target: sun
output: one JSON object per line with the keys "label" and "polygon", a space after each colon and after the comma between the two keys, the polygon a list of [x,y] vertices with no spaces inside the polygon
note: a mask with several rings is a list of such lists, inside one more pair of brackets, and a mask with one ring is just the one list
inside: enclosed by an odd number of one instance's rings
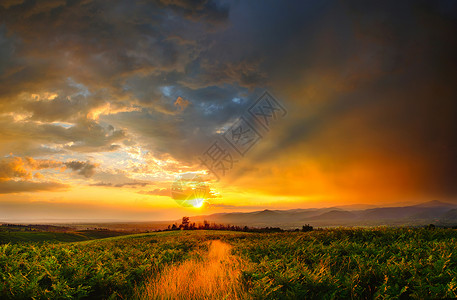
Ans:
{"label": "sun", "polygon": [[204,202],[205,199],[203,198],[195,198],[193,201],[193,207],[197,208],[201,208],[203,206]]}
{"label": "sun", "polygon": [[178,175],[175,180],[172,184],[171,191],[171,195],[174,200],[182,206],[187,207],[193,207],[198,208],[202,207],[205,201],[209,194],[210,189],[206,181],[197,173],[193,172]]}

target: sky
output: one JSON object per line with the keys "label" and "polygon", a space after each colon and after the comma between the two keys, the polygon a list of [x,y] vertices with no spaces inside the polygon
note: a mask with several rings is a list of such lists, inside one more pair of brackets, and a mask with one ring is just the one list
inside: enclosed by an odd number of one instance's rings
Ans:
{"label": "sky", "polygon": [[[338,206],[360,203],[383,206],[437,200],[457,203],[457,3],[453,1],[259,1],[112,0],[3,0],[0,4],[0,221],[47,220],[167,220],[181,217],[222,212]],[[180,174],[198,174],[210,190],[201,207],[184,207],[172,198],[171,187]]]}

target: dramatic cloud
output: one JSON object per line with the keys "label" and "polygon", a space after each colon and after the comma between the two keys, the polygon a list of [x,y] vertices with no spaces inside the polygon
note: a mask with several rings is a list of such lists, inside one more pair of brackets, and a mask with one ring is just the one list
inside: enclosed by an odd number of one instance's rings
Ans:
{"label": "dramatic cloud", "polygon": [[282,1],[168,0],[137,1],[61,0],[8,0],[0,3],[0,193],[55,190],[66,187],[101,193],[130,193],[127,200],[137,204],[165,194],[169,183],[180,173],[204,170],[199,158],[248,108],[267,89],[287,107],[287,115],[268,130],[259,129],[263,139],[243,156],[235,154],[235,167],[216,184],[222,197],[214,200],[213,207],[241,207],[237,201],[247,201],[242,207],[256,207],[265,203],[281,206],[284,201],[292,201],[299,206],[310,201],[325,201],[329,203],[417,201],[435,199],[455,201],[457,196],[457,124],[456,120],[457,42],[457,5],[452,1],[390,1],[374,2]]}

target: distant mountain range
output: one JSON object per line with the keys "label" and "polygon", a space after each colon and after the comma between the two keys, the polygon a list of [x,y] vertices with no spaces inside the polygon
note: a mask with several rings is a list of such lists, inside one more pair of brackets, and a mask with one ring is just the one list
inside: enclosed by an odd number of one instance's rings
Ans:
{"label": "distant mountain range", "polygon": [[417,226],[430,224],[450,226],[457,225],[457,205],[434,200],[416,205],[393,207],[378,207],[367,205],[352,205],[339,207],[283,210],[267,210],[242,213],[238,212],[232,213],[221,213],[209,215],[192,217],[191,222],[203,222],[204,220],[215,223],[257,227],[268,227],[295,228],[307,224],[317,227],[342,226],[378,226],[382,225],[395,226]]}

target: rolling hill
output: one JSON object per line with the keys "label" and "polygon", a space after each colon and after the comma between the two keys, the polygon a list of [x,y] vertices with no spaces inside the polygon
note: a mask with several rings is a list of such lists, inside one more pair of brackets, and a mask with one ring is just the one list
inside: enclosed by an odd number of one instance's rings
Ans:
{"label": "rolling hill", "polygon": [[[244,226],[263,227],[268,226],[286,228],[284,229],[299,227],[305,224],[309,224],[322,227],[335,226],[368,226],[391,225],[395,226],[408,225],[415,226],[426,225],[432,223],[439,225],[449,226],[457,225],[457,205],[451,203],[441,202],[435,200],[414,205],[394,207],[376,207],[364,205],[355,205],[338,207],[283,210],[266,210],[243,213],[239,212],[231,213],[221,213],[209,215],[192,217],[192,222],[202,222],[205,220],[209,222]],[[364,209],[353,209],[357,207],[369,207]]]}

